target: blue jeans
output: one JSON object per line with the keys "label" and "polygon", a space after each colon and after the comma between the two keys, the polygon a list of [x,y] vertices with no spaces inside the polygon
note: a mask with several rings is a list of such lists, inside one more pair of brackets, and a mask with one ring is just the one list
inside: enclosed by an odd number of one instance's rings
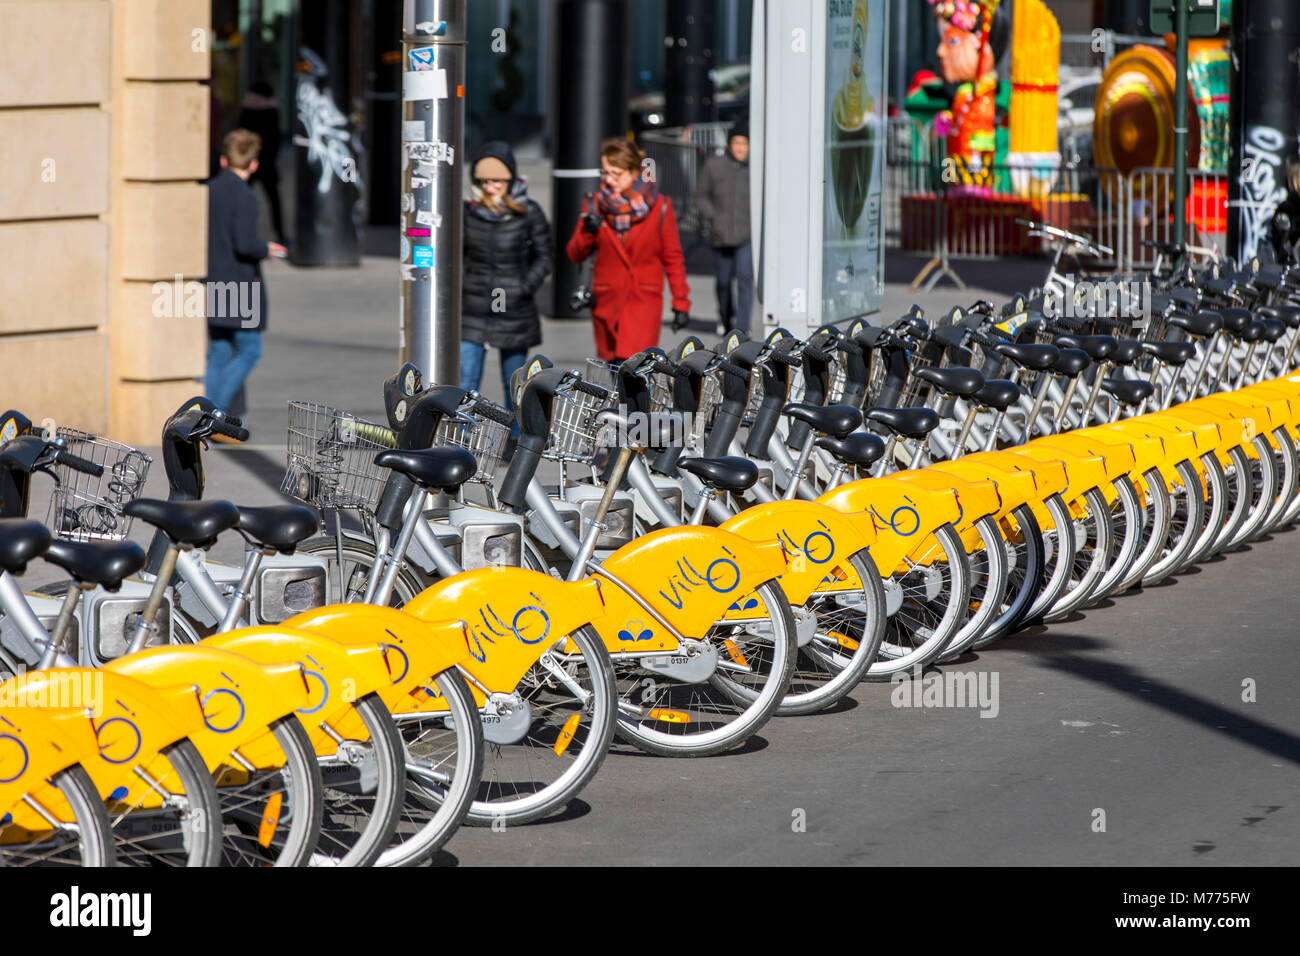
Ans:
{"label": "blue jeans", "polygon": [[[715,248],[716,264],[716,286],[720,320],[728,328],[748,333],[751,319],[754,285],[754,275],[751,243],[746,243],[738,246]],[[736,308],[732,309],[732,281],[734,277],[737,285]]]}
{"label": "blue jeans", "polygon": [[[481,385],[486,349],[485,345],[462,340],[460,355],[460,388],[478,391]],[[500,349],[502,375],[505,393],[505,404],[508,410],[513,411],[514,407],[510,389],[510,380],[514,372],[525,364],[527,349],[504,349]]]}
{"label": "blue jeans", "polygon": [[226,409],[262,356],[262,335],[260,331],[232,330],[228,332],[210,332],[205,385],[205,392],[208,399],[220,409]]}

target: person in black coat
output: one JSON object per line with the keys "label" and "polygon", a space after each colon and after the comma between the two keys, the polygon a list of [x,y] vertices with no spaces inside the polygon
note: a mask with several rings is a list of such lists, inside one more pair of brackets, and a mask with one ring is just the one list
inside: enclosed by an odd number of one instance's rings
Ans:
{"label": "person in black coat", "polygon": [[257,171],[260,137],[247,130],[237,128],[224,138],[220,172],[208,182],[209,198],[208,233],[208,269],[205,277],[209,342],[204,393],[219,409],[227,409],[262,355],[261,335],[266,323],[266,295],[261,273],[261,260],[272,254],[285,255],[284,246],[264,241],[257,236],[258,202],[247,181]]}
{"label": "person in black coat", "polygon": [[553,266],[553,244],[550,227],[538,204],[527,198],[525,181],[518,176],[514,154],[505,142],[488,142],[477,152],[472,167],[472,198],[466,202],[462,299],[461,388],[479,389],[487,346],[499,348],[507,406],[513,408],[509,387],[511,375],[524,364],[528,349],[541,343],[540,317],[533,298]]}

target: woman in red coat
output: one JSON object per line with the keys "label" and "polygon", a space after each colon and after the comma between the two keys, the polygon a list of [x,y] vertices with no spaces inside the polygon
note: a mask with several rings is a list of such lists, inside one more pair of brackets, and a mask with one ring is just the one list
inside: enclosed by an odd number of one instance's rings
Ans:
{"label": "woman in red coat", "polygon": [[572,262],[581,263],[595,250],[592,280],[594,333],[597,355],[604,360],[617,362],[658,343],[662,323],[664,274],[671,288],[675,330],[689,323],[689,290],[675,216],[668,198],[659,194],[656,182],[642,174],[643,152],[626,138],[612,138],[602,143],[602,184],[594,199],[594,210],[586,207],[565,249]]}

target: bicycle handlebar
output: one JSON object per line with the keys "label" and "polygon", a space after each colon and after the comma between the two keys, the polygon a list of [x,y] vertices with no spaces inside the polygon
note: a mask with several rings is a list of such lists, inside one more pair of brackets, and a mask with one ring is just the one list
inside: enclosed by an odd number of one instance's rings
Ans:
{"label": "bicycle handlebar", "polygon": [[241,426],[237,417],[223,420],[212,414],[209,418],[209,425],[211,433],[224,436],[239,442],[246,442],[250,436],[249,431]]}
{"label": "bicycle handlebar", "polygon": [[483,399],[477,399],[473,407],[473,414],[505,426],[513,425],[515,419],[513,414]]}
{"label": "bicycle handlebar", "polygon": [[97,478],[103,475],[103,466],[71,453],[62,448],[55,448],[55,452],[53,457],[55,461],[74,470]]}

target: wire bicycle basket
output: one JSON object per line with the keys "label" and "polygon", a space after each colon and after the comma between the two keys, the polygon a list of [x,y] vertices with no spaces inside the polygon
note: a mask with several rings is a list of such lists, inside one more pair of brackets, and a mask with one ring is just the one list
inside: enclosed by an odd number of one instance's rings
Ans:
{"label": "wire bicycle basket", "polygon": [[102,466],[103,474],[97,478],[58,463],[53,468],[59,481],[52,494],[46,523],[58,537],[78,541],[101,540],[123,540],[129,533],[133,519],[123,514],[124,505],[141,496],[152,460],[147,454],[128,445],[71,428],[59,427],[55,436],[66,441],[68,453]]}
{"label": "wire bicycle basket", "polygon": [[552,411],[547,444],[542,454],[544,458],[559,462],[590,462],[600,444],[602,427],[597,420],[598,413],[609,406],[613,391],[600,385],[604,395],[600,396],[577,390],[556,393],[552,402]]}
{"label": "wire bicycle basket", "polygon": [[474,455],[477,465],[476,472],[470,481],[490,486],[500,468],[510,428],[502,422],[482,414],[485,406],[497,412],[499,417],[510,418],[510,414],[504,407],[479,397],[475,403],[473,420],[445,417],[441,420],[435,432],[433,443],[434,447],[456,447],[466,449]]}
{"label": "wire bicycle basket", "polygon": [[389,472],[373,462],[379,452],[395,447],[396,442],[391,429],[323,404],[289,401],[286,472],[280,490],[324,510],[353,508],[370,513],[376,509]]}

